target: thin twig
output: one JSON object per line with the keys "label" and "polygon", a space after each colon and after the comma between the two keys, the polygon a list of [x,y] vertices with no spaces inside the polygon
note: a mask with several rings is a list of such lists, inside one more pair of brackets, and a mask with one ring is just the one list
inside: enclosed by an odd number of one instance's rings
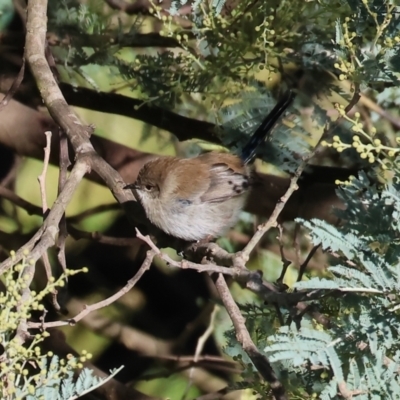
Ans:
{"label": "thin twig", "polygon": [[[67,174],[68,168],[71,164],[69,157],[68,151],[68,147],[67,136],[60,128],[59,133],[59,146],[60,144],[59,153],[59,170],[58,191],[58,195],[60,194],[65,185],[67,178]],[[57,257],[62,269],[65,274],[67,267],[66,262],[65,247],[65,243],[68,236],[68,232],[67,227],[65,213],[64,213],[59,223],[59,233],[56,246],[57,244],[58,252]]]}
{"label": "thin twig", "polygon": [[234,275],[238,272],[235,268],[231,268],[219,266],[211,263],[207,264],[198,264],[191,262],[187,260],[177,261],[173,259],[169,256],[161,251],[154,243],[149,236],[145,236],[141,234],[139,230],[136,227],[136,237],[148,244],[151,249],[155,252],[155,254],[163,260],[166,261],[167,265],[175,267],[182,269],[191,269],[196,270],[199,272],[208,272],[221,273],[229,275]]}
{"label": "thin twig", "polygon": [[63,321],[56,321],[44,323],[39,323],[29,322],[28,324],[29,328],[40,328],[44,327],[45,329],[63,326],[68,325],[74,325],[86,316],[93,311],[106,307],[113,303],[125,294],[132,289],[142,276],[150,267],[155,254],[153,250],[147,251],[147,255],[141,266],[136,274],[128,281],[126,285],[113,295],[99,302],[89,305],[84,306],[84,309],[74,317],[70,319]]}
{"label": "thin twig", "polygon": [[77,187],[89,169],[89,165],[84,157],[80,157],[76,162],[70,174],[67,182],[60,196],[56,199],[43,224],[27,243],[19,248],[14,257],[9,257],[0,264],[0,275],[23,258],[28,251],[29,255],[29,259],[33,264],[38,260],[47,249],[55,244],[56,236],[58,232],[58,224]]}
{"label": "thin twig", "polygon": [[75,239],[86,239],[98,242],[103,244],[115,246],[126,247],[137,245],[141,242],[138,238],[128,238],[114,237],[108,236],[96,231],[90,232],[83,231],[76,228],[71,225],[68,225],[68,230],[71,236]]}
{"label": "thin twig", "polygon": [[286,192],[280,199],[276,205],[275,208],[270,217],[265,223],[258,226],[257,230],[253,236],[243,250],[240,255],[246,263],[249,258],[250,254],[267,231],[273,227],[277,226],[277,220],[284,207],[291,196],[298,188],[297,182],[307,165],[309,160],[314,156],[315,152],[314,151],[306,157],[305,157],[297,169],[290,181],[290,184]]}
{"label": "thin twig", "polygon": [[299,268],[299,272],[297,280],[298,282],[302,280],[302,277],[311,259],[319,248],[321,247],[321,243],[318,244],[313,246],[313,247],[302,264],[301,264]]}
{"label": "thin twig", "polygon": [[[41,173],[38,177],[42,202],[42,210],[44,219],[49,209],[47,201],[46,185],[46,181],[47,173],[49,163],[51,148],[51,140],[52,134],[49,130],[45,132],[46,138],[46,145],[44,149],[44,157],[43,168]],[[42,255],[43,264],[46,272],[47,281],[50,282],[53,276],[51,264],[46,250]],[[62,310],[57,300],[57,295],[58,291],[54,288],[51,292],[52,302],[53,305],[56,310]]]}
{"label": "thin twig", "polygon": [[2,197],[10,201],[17,206],[23,209],[30,215],[37,215],[41,216],[43,215],[42,208],[31,203],[23,199],[17,195],[12,191],[4,186],[0,186],[0,197]]}
{"label": "thin twig", "polygon": [[120,205],[117,203],[111,203],[109,204],[102,204],[81,212],[72,216],[67,217],[68,224],[69,223],[78,223],[80,222],[86,218],[103,212],[110,211],[116,211],[116,210],[120,211]]}
{"label": "thin twig", "polygon": [[[76,228],[71,225],[71,223],[79,221],[87,217],[100,212],[119,209],[119,205],[117,203],[113,204],[99,205],[74,216],[66,218],[68,231],[74,239],[86,239],[109,245],[120,246],[124,247],[131,246],[138,244],[138,238],[124,238],[108,236],[96,231],[92,232],[87,232]],[[3,186],[0,186],[0,196],[10,201],[17,206],[25,210],[30,215],[36,215],[41,216],[43,215],[42,208],[31,203],[23,199],[10,190]]]}
{"label": "thin twig", "polygon": [[[161,251],[152,241],[149,236],[144,236],[136,229],[137,238],[142,240],[149,245],[156,255],[166,262],[168,266],[184,269],[191,269],[200,272],[214,273],[226,275],[231,277],[236,281],[244,288],[250,290],[261,298],[269,303],[275,303],[281,306],[287,307],[291,305],[301,304],[300,301],[310,301],[320,297],[322,291],[302,291],[286,293],[287,292],[280,292],[272,285],[262,279],[262,274],[258,271],[252,271],[248,269],[242,264],[233,266],[228,268],[211,263],[197,264],[187,260],[177,261]],[[230,262],[237,256],[233,253],[227,261]],[[319,321],[318,316],[316,315],[313,317]],[[239,253],[238,258],[243,261]],[[221,253],[225,252],[221,248]]]}
{"label": "thin twig", "polygon": [[[71,225],[72,222],[77,222],[91,215],[108,210],[114,210],[119,208],[119,204],[107,204],[98,206],[71,217],[66,217],[67,225],[67,229],[70,235],[75,239],[86,239],[109,245],[125,247],[133,246],[138,244],[139,240],[138,238],[124,238],[108,236],[96,231],[92,232],[88,232],[78,229]],[[36,215],[41,216],[43,215],[42,208],[31,203],[23,199],[10,190],[3,186],[0,186],[0,196],[10,201],[17,206],[25,210],[30,215]]]}
{"label": "thin twig", "polygon": [[[126,349],[139,353],[141,357],[145,357],[168,360],[167,355],[173,354],[173,346],[175,341],[159,338],[135,328],[129,325],[129,321],[119,321],[104,313],[100,310],[93,311],[80,321],[80,324],[96,334],[120,344]],[[71,315],[78,315],[84,307],[84,305],[81,300],[73,298],[66,304]],[[169,362],[173,361],[176,363],[181,363],[177,356],[173,359],[169,359]],[[187,362],[192,360],[185,360]]]}
{"label": "thin twig", "polygon": [[49,163],[51,146],[51,138],[52,134],[49,130],[45,132],[46,138],[46,145],[44,149],[44,157],[43,168],[41,173],[38,177],[38,179],[40,187],[41,198],[42,202],[42,207],[43,215],[45,216],[49,208],[48,205],[46,195],[46,179],[47,171]]}
{"label": "thin twig", "polygon": [[[198,363],[200,355],[204,348],[206,342],[213,332],[215,327],[214,323],[215,321],[216,315],[219,310],[219,306],[215,305],[211,314],[209,324],[206,330],[198,339],[197,343],[194,357],[193,361],[195,365],[197,363]],[[189,379],[184,393],[181,399],[186,399],[189,391],[193,383],[193,377],[195,368],[194,364],[189,370]]]}
{"label": "thin twig", "polygon": [[282,271],[278,279],[277,278],[277,282],[282,282],[288,268],[292,263],[292,261],[288,260],[285,256],[284,252],[283,235],[283,228],[281,224],[278,224],[279,235],[278,239],[281,258],[281,259],[283,266]]}

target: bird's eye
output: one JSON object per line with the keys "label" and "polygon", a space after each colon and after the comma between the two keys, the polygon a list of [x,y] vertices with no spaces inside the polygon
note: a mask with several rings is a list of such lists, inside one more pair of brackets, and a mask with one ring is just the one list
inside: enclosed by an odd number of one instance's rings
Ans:
{"label": "bird's eye", "polygon": [[144,187],[146,191],[151,191],[153,188],[153,186],[151,185],[145,185]]}

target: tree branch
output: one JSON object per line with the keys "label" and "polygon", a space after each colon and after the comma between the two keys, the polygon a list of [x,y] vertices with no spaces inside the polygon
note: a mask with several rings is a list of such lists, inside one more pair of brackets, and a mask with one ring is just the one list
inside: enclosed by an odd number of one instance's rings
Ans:
{"label": "tree branch", "polygon": [[274,371],[267,357],[260,352],[252,340],[248,331],[245,325],[245,321],[241,313],[230,292],[223,275],[219,274],[215,284],[221,299],[232,321],[236,334],[236,338],[253,363],[256,368],[264,379],[270,384],[273,395],[276,400],[286,400],[289,398],[286,395],[285,390]]}
{"label": "tree branch", "polygon": [[86,316],[91,312],[105,307],[113,303],[121,297],[132,289],[142,276],[150,267],[155,254],[153,251],[148,251],[146,257],[141,266],[135,275],[128,281],[126,285],[117,292],[111,296],[99,302],[84,307],[84,309],[74,317],[70,319],[64,321],[42,322],[38,323],[34,322],[29,322],[28,325],[29,328],[39,328],[45,329],[69,325],[74,325]]}
{"label": "tree branch", "polygon": [[215,125],[211,123],[197,120],[183,116],[154,105],[147,104],[143,104],[143,101],[114,93],[99,92],[89,89],[81,87],[77,88],[65,83],[61,83],[60,87],[65,97],[69,104],[80,107],[97,111],[126,116],[137,119],[157,127],[168,131],[175,135],[180,141],[189,140],[195,138],[219,144],[221,143],[219,139],[215,134]]}

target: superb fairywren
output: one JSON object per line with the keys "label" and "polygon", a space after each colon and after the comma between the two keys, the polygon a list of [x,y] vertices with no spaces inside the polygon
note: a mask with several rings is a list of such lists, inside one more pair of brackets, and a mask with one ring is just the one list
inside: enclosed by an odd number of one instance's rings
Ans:
{"label": "superb fairywren", "polygon": [[132,189],[137,200],[142,204],[147,216],[151,222],[169,235],[189,241],[196,241],[208,238],[218,237],[235,224],[244,205],[250,184],[251,171],[248,164],[254,159],[257,147],[266,137],[269,132],[289,105],[294,97],[293,93],[289,90],[260,125],[244,147],[240,157],[232,154],[213,152],[205,153],[193,158],[185,159],[176,157],[162,156],[150,161],[143,166],[139,173],[135,183],[127,185],[124,189]]}

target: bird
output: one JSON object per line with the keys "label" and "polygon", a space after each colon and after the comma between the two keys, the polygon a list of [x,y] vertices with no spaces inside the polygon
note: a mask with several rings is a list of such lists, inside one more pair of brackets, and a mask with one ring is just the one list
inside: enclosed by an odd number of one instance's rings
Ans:
{"label": "bird", "polygon": [[293,100],[294,96],[293,92],[289,90],[266,117],[243,148],[240,156],[229,153],[221,153],[213,151],[201,154],[192,158],[182,158],[171,156],[161,156],[146,163],[141,169],[135,182],[124,187],[133,191],[135,197],[143,207],[147,217],[153,224],[169,235],[190,242],[207,241],[221,236],[238,221],[240,213],[244,206],[251,183],[251,169],[250,164],[255,157],[258,145],[264,140],[272,128]]}

